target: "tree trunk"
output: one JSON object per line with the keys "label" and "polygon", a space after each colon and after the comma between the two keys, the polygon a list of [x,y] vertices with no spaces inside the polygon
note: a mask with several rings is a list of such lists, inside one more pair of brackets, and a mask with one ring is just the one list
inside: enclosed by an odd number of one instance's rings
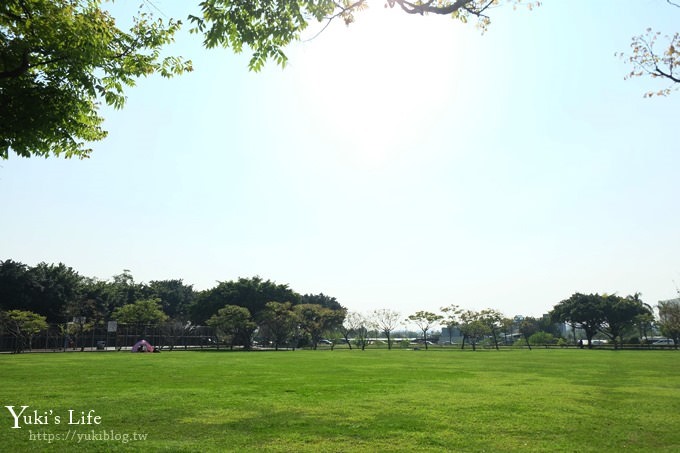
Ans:
{"label": "tree trunk", "polygon": [[593,334],[586,331],[586,335],[588,342],[588,349],[592,349],[593,348],[592,337],[594,336]]}
{"label": "tree trunk", "polygon": [[81,341],[81,346],[80,351],[83,352],[84,352],[85,346],[84,327],[82,323],[80,323],[79,326],[79,334],[78,336]]}
{"label": "tree trunk", "polygon": [[350,350],[352,350],[351,342],[349,341],[348,334],[344,335],[344,338]]}

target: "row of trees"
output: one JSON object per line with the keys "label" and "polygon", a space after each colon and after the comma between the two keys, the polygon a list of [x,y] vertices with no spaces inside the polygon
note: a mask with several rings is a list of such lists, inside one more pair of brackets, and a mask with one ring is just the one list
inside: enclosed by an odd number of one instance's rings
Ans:
{"label": "row of trees", "polygon": [[[191,285],[186,285],[180,280],[165,280],[146,283],[137,283],[129,271],[125,270],[110,280],[101,280],[80,275],[76,270],[61,263],[55,264],[40,263],[33,267],[11,260],[0,261],[0,309],[17,309],[35,312],[45,316],[49,323],[59,323],[70,321],[74,318],[86,318],[93,321],[108,319],[116,319],[113,315],[116,310],[143,300],[152,301],[160,304],[158,308],[163,314],[149,321],[159,321],[163,319],[186,319],[190,306],[196,298],[196,294]],[[116,312],[121,316],[121,322],[128,322],[128,309]]]}
{"label": "row of trees", "polygon": [[90,319],[114,319],[126,323],[153,323],[169,320],[189,321],[196,324],[203,324],[221,308],[227,305],[238,305],[248,308],[254,315],[263,310],[266,303],[271,301],[290,302],[294,305],[301,304],[316,304],[336,310],[342,308],[335,298],[321,294],[299,294],[287,286],[257,277],[242,278],[232,281],[220,282],[213,288],[202,291],[196,291],[180,279],[156,280],[145,283],[136,282],[130,271],[126,270],[109,280],[86,277],[62,263],[56,264],[41,263],[31,267],[9,259],[0,262],[0,310],[19,309],[35,312],[45,316],[49,323],[62,323],[76,317],[86,317]]}
{"label": "row of trees", "polygon": [[[575,293],[569,298],[562,301],[555,306],[551,313],[554,321],[568,323],[575,329],[579,328],[583,330],[588,341],[588,346],[592,347],[592,339],[597,334],[603,335],[613,342],[615,349],[622,342],[624,333],[631,328],[637,329],[640,338],[646,337],[653,327],[655,320],[653,307],[641,301],[639,293],[624,297],[605,294],[587,294]],[[676,348],[680,339],[680,299],[659,302],[658,307],[659,318],[656,322],[662,334],[674,341]]]}
{"label": "row of trees", "polygon": [[[616,349],[623,341],[624,335],[636,335],[639,339],[648,337],[656,326],[664,336],[673,339],[676,348],[680,341],[680,299],[659,302],[658,307],[659,318],[655,319],[653,308],[642,301],[639,293],[624,297],[616,295],[584,294],[577,293],[556,304],[549,315],[541,318],[523,317],[508,318],[495,309],[476,310],[465,310],[457,305],[442,307],[440,313],[419,311],[407,317],[404,322],[415,324],[421,331],[424,344],[428,348],[428,333],[438,326],[446,327],[449,335],[449,343],[453,343],[453,332],[457,330],[462,338],[461,349],[468,343],[472,345],[473,351],[481,340],[490,339],[494,347],[514,341],[518,333],[527,345],[549,343],[561,335],[559,326],[566,323],[572,327],[573,343],[577,342],[576,333],[579,328],[585,335],[588,347],[592,348],[594,337],[599,334],[610,340]],[[400,314],[389,310],[380,310],[364,316],[352,312],[346,319],[345,328],[358,333],[374,330],[384,334],[391,349],[391,334],[400,324]]]}
{"label": "row of trees", "polygon": [[[342,314],[338,322],[342,322],[345,311],[335,298],[322,294],[299,294],[287,286],[257,277],[221,282],[209,290],[196,291],[180,279],[153,281],[139,284],[127,270],[107,281],[82,276],[75,270],[61,263],[57,265],[42,263],[32,267],[12,260],[0,261],[0,312],[4,312],[2,325],[6,333],[23,332],[21,343],[27,342],[37,329],[32,315],[38,316],[46,323],[64,326],[65,333],[76,338],[111,320],[124,324],[141,326],[172,322],[179,328],[189,325],[213,325],[231,345],[238,344],[249,346],[254,330],[263,322],[272,322],[267,316],[270,303],[280,303],[292,310],[304,320],[303,331],[318,336],[317,329],[311,325],[319,321],[326,328],[334,322],[324,319]],[[237,333],[228,327],[228,317],[233,316],[234,306],[247,311],[246,319],[253,323],[241,327]],[[15,321],[12,329],[9,314],[20,320],[31,320],[31,322]],[[320,321],[315,316],[325,318]]]}
{"label": "row of trees", "polygon": [[[497,350],[501,344],[507,344],[513,341],[513,335],[519,333],[524,335],[526,343],[530,347],[530,337],[540,332],[551,336],[560,334],[554,324],[542,318],[522,317],[508,318],[495,309],[487,309],[479,311],[463,309],[457,305],[442,307],[440,313],[419,310],[403,319],[399,312],[388,309],[383,309],[364,314],[353,312],[349,313],[343,326],[343,337],[353,335],[357,344],[363,348],[366,344],[365,339],[371,333],[382,334],[386,340],[390,350],[393,345],[393,336],[394,332],[408,325],[415,325],[422,335],[421,341],[427,350],[430,343],[429,338],[438,327],[444,327],[448,333],[448,344],[454,344],[454,338],[463,337],[460,346],[463,350],[467,344],[471,345],[474,351],[481,340],[490,339]],[[453,335],[456,331],[461,335]]]}
{"label": "row of trees", "polygon": [[265,304],[264,308],[254,319],[247,308],[235,305],[228,305],[220,309],[206,322],[212,327],[216,328],[218,335],[232,348],[237,344],[249,347],[254,334],[257,329],[258,339],[272,345],[277,350],[283,345],[296,347],[302,345],[310,345],[314,350],[321,340],[330,332],[337,331],[341,326],[346,314],[346,310],[328,308],[318,304],[311,304],[307,303],[294,305],[290,302],[278,302],[272,301]]}
{"label": "row of trees", "polygon": [[315,348],[321,339],[340,340],[364,349],[372,336],[383,335],[391,350],[394,332],[408,325],[416,325],[421,332],[424,346],[428,348],[428,335],[437,327],[446,327],[452,344],[454,330],[462,336],[461,349],[470,344],[474,350],[480,341],[489,339],[495,348],[513,341],[520,335],[528,347],[533,342],[548,342],[561,334],[557,326],[566,323],[574,328],[574,343],[576,328],[583,331],[590,347],[596,334],[609,338],[617,348],[625,333],[636,330],[640,338],[648,336],[655,322],[662,334],[678,343],[680,339],[680,299],[658,303],[658,321],[651,306],[642,302],[640,294],[624,297],[615,295],[583,294],[577,293],[555,305],[549,316],[541,318],[522,317],[508,318],[495,309],[466,310],[456,305],[442,307],[440,312],[418,311],[406,317],[392,309],[380,309],[369,313],[349,312],[334,298],[321,293],[301,295],[284,285],[257,277],[221,282],[209,290],[196,291],[181,280],[165,280],[137,283],[128,270],[106,281],[82,276],[66,265],[41,263],[32,267],[10,260],[0,261],[0,324],[6,333],[14,335],[24,331],[20,344],[30,343],[30,336],[42,330],[47,323],[63,325],[66,333],[76,338],[112,319],[123,324],[142,326],[173,322],[180,329],[188,325],[209,325],[216,330],[221,341],[233,346],[250,347],[253,340],[266,342],[275,348],[308,344]]}

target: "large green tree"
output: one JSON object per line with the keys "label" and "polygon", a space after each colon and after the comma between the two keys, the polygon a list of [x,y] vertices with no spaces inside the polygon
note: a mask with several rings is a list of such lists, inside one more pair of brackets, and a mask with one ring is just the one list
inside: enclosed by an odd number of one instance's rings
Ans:
{"label": "large green tree", "polygon": [[441,321],[445,316],[426,311],[417,311],[417,312],[407,317],[406,322],[412,322],[417,325],[423,334],[423,341],[426,349],[428,349],[428,341],[427,332]]}
{"label": "large green tree", "polygon": [[0,311],[0,327],[16,339],[14,352],[19,353],[26,349],[30,349],[33,336],[43,330],[47,329],[47,322],[44,316],[29,311],[21,310],[9,310],[8,312]]}
{"label": "large green tree", "polygon": [[260,336],[272,342],[276,351],[282,345],[287,343],[294,335],[296,331],[298,323],[298,317],[290,302],[269,302],[265,305],[265,309],[260,313],[259,319]]}
{"label": "large green tree", "polygon": [[87,157],[91,151],[87,143],[103,139],[107,135],[101,126],[103,119],[98,112],[102,102],[120,109],[125,103],[124,87],[134,85],[137,78],[155,73],[168,77],[191,69],[191,63],[176,57],[161,58],[161,49],[171,42],[181,23],[172,19],[166,21],[141,10],[134,16],[131,28],[126,31],[118,27],[115,19],[102,5],[101,0],[3,0],[0,4],[0,158],[8,158],[10,150],[23,157],[57,155]]}
{"label": "large green tree", "polygon": [[592,349],[592,340],[595,335],[601,328],[605,321],[605,316],[602,310],[601,296],[598,294],[591,294],[587,295],[579,293],[575,293],[568,299],[562,301],[555,305],[551,313],[552,319],[556,322],[562,322],[571,324],[584,330],[588,343],[588,347]]}
{"label": "large green tree", "polygon": [[48,322],[63,322],[66,306],[81,299],[83,279],[74,269],[62,263],[56,264],[49,264],[42,262],[30,269],[36,286],[34,286],[30,304],[26,309],[46,316]]}
{"label": "large green tree", "polygon": [[170,280],[158,280],[150,281],[143,289],[147,298],[156,298],[160,299],[163,311],[172,319],[185,320],[188,315],[188,310],[196,295],[192,285],[188,285],[184,284],[182,279],[172,279]]}
{"label": "large green tree", "polygon": [[619,341],[623,342],[622,335],[625,329],[634,325],[639,316],[650,314],[648,309],[643,303],[640,298],[640,294],[637,293],[631,296],[623,297],[612,295],[606,295],[601,297],[601,308],[604,321],[600,331],[613,341],[615,349],[618,348]]}
{"label": "large green tree", "polygon": [[451,305],[443,307],[442,306],[440,310],[444,313],[442,323],[447,329],[449,337],[449,344],[453,344],[453,335],[454,329],[458,328],[460,324],[460,314],[462,313],[462,309],[456,304],[451,304]]}
{"label": "large green tree", "polygon": [[466,340],[467,340],[472,344],[473,350],[476,350],[477,343],[482,340],[487,335],[491,333],[489,326],[481,313],[473,310],[466,310],[460,314],[460,323],[459,325],[463,339],[460,349],[464,349]]}
{"label": "large green tree", "polygon": [[22,263],[8,259],[0,262],[0,310],[19,309],[25,309],[31,305],[31,298],[38,286],[33,274],[28,266]]}
{"label": "large green tree", "polygon": [[81,285],[81,300],[89,300],[95,302],[102,314],[102,319],[109,319],[115,309],[127,305],[132,304],[136,301],[155,297],[155,295],[146,289],[144,284],[135,282],[133,277],[129,270],[125,269],[121,274],[116,275],[110,280],[102,280],[95,278],[83,278]]}
{"label": "large green tree", "polygon": [[401,314],[397,311],[390,309],[377,309],[372,312],[371,319],[372,328],[373,327],[381,332],[386,336],[388,343],[388,349],[392,349],[392,342],[391,333],[396,330],[400,323]]}
{"label": "large green tree", "polygon": [[248,348],[250,346],[252,334],[256,327],[256,323],[252,320],[250,311],[244,307],[232,305],[228,305],[220,309],[207,322],[208,325],[215,328],[222,340],[229,344],[232,350],[235,344],[240,344]]}
{"label": "large green tree", "polygon": [[132,304],[127,304],[114,310],[112,317],[117,321],[124,324],[153,325],[158,324],[167,320],[168,316],[162,311],[160,299],[147,299],[137,301]]}
{"label": "large green tree", "polygon": [[250,278],[240,278],[234,281],[219,282],[217,286],[208,290],[199,293],[189,309],[191,320],[198,324],[202,324],[220,309],[226,305],[237,305],[247,308],[256,320],[268,302],[289,302],[294,305],[299,304],[301,296],[284,284],[278,284],[270,280],[265,280],[258,276]]}
{"label": "large green tree", "polygon": [[84,334],[93,330],[97,326],[102,324],[107,314],[106,308],[102,300],[95,291],[89,291],[96,284],[94,279],[84,278],[79,296],[65,304],[64,313],[67,323],[60,325],[64,333],[72,337],[76,345],[80,343],[81,351],[85,349]]}
{"label": "large green tree", "polygon": [[587,295],[576,293],[569,298],[560,302],[552,309],[551,316],[555,322],[565,322],[581,328],[585,331],[589,348],[592,348],[592,340],[595,334],[599,332],[608,337],[617,349],[622,334],[626,328],[634,325],[640,315],[649,314],[649,309],[641,302],[639,293],[624,298],[616,295],[598,294],[591,294]]}
{"label": "large green tree", "polygon": [[502,325],[503,315],[498,311],[494,309],[485,309],[480,312],[481,317],[480,320],[487,325],[492,336],[496,350],[500,349],[499,348],[498,343],[498,334],[500,330]]}
{"label": "large green tree", "polygon": [[533,335],[541,331],[540,326],[540,321],[533,317],[524,317],[519,324],[519,332],[524,338],[527,347],[531,350],[531,344],[528,339]]}
{"label": "large green tree", "polygon": [[307,334],[314,350],[316,348],[324,333],[337,328],[342,325],[346,314],[345,310],[335,310],[315,304],[300,304],[294,307],[301,331]]}
{"label": "large green tree", "polygon": [[61,263],[55,264],[40,263],[32,267],[10,260],[0,261],[0,308],[7,310],[13,309],[31,311],[46,316],[49,322],[63,322],[66,305],[77,300],[81,297],[82,287],[84,279],[73,269]]}
{"label": "large green tree", "polygon": [[317,294],[304,294],[301,298],[300,303],[307,304],[314,304],[318,305],[335,310],[342,310],[343,306],[339,303],[335,297],[329,296],[322,293]]}
{"label": "large green tree", "polygon": [[374,325],[371,317],[358,312],[348,312],[342,326],[344,338],[350,349],[352,348],[351,344],[353,340],[357,346],[359,346],[363,352],[368,344],[369,332],[373,325]]}
{"label": "large green tree", "polygon": [[40,263],[32,267],[10,260],[0,261],[0,307],[6,309],[15,309],[32,311],[47,317],[48,322],[57,323],[70,322],[75,317],[85,316],[93,318],[95,309],[97,318],[106,318],[116,308],[142,298],[141,285],[135,283],[129,271],[125,271],[120,275],[115,276],[112,282],[83,277],[72,268],[62,263],[56,264]]}

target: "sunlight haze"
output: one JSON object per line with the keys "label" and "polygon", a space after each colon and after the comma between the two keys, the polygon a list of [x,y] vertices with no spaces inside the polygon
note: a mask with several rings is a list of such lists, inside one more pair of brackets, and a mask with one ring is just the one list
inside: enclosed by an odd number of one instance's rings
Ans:
{"label": "sunlight haze", "polygon": [[[541,315],[575,292],[632,294],[638,291],[649,305],[677,296],[674,281],[680,283],[679,143],[680,93],[643,100],[644,92],[665,86],[663,82],[644,78],[623,80],[631,68],[614,53],[629,51],[630,39],[650,26],[669,34],[680,21],[680,9],[667,7],[664,1],[580,0],[546,0],[534,11],[508,5],[491,10],[492,23],[486,33],[446,17],[406,15],[375,2],[348,27],[338,20],[312,40],[318,26],[310,27],[303,41],[284,49],[290,60],[284,70],[270,62],[261,73],[247,72],[248,51],[236,56],[228,49],[203,50],[200,37],[183,31],[167,52],[193,59],[195,72],[168,80],[157,77],[138,81],[122,110],[103,109],[108,137],[94,146],[90,160],[10,158],[0,164],[0,257],[30,264],[63,262],[83,275],[107,279],[127,268],[138,281],[180,278],[198,290],[212,288],[216,282],[257,275],[287,285],[299,293],[325,293],[353,311],[393,308],[406,316],[418,310],[434,311],[453,303],[469,309],[495,308],[507,315]],[[198,11],[194,2],[154,2],[167,16],[183,18]]]}

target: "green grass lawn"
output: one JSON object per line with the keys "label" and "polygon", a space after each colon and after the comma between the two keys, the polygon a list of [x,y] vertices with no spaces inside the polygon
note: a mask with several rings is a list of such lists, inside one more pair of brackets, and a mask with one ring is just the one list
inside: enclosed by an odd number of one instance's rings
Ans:
{"label": "green grass lawn", "polygon": [[[119,352],[0,355],[0,451],[330,451],[391,452],[438,451],[573,451],[680,451],[680,355],[674,351],[518,350],[477,352],[439,349],[427,351],[408,350],[244,352],[164,352],[160,354],[135,354]],[[20,420],[21,429],[13,429],[14,420],[7,406],[30,406],[22,415],[47,414],[47,424],[29,425]],[[82,412],[100,416],[100,424],[69,425],[69,409],[77,420]],[[146,440],[133,440],[133,434],[147,434]],[[94,433],[96,441],[77,437]]]}

